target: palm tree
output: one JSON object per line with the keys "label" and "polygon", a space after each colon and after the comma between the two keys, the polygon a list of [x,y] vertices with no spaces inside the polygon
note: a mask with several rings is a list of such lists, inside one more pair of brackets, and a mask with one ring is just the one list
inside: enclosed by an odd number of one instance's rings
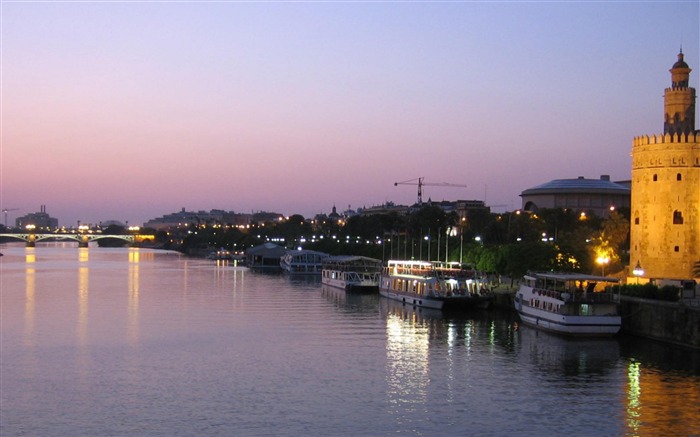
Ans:
{"label": "palm tree", "polygon": [[698,261],[696,261],[693,268],[693,273],[694,277],[700,277],[700,260]]}

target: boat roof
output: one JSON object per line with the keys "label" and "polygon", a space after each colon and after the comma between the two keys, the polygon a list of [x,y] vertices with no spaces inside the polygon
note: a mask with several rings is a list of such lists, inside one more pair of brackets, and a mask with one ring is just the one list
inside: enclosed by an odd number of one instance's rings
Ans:
{"label": "boat roof", "polygon": [[327,257],[329,256],[328,254],[323,252],[306,249],[302,249],[300,250],[288,250],[287,253],[289,255],[310,254],[316,254]]}
{"label": "boat roof", "polygon": [[531,279],[541,278],[562,281],[578,281],[601,282],[609,282],[614,283],[619,282],[619,278],[592,275],[577,273],[568,273],[546,272],[537,272],[533,273],[529,273],[524,277]]}
{"label": "boat roof", "polygon": [[408,266],[413,267],[420,267],[429,268],[433,266],[432,262],[427,261],[411,260],[389,260],[388,263],[389,266],[396,265]]}
{"label": "boat roof", "polygon": [[361,256],[345,255],[338,255],[336,256],[331,256],[324,259],[324,263],[334,263],[338,264],[345,263],[352,263],[362,261],[369,263],[373,263],[380,264],[383,262],[381,260],[373,258]]}

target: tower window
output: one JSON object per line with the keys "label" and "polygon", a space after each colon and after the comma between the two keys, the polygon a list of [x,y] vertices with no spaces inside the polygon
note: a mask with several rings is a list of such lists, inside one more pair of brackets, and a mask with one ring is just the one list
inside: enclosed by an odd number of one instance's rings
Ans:
{"label": "tower window", "polygon": [[683,219],[682,212],[677,210],[673,212],[673,224],[683,224]]}
{"label": "tower window", "polygon": [[639,217],[635,217],[634,223],[635,225],[639,225],[640,221]]}
{"label": "tower window", "polygon": [[680,248],[679,250],[679,246],[674,246],[674,252],[679,252]]}
{"label": "tower window", "polygon": [[677,181],[681,181],[682,180],[682,176],[681,173],[678,173],[677,176]]}
{"label": "tower window", "polygon": [[654,174],[653,176],[653,180],[655,183],[658,179],[658,178],[657,174]]}

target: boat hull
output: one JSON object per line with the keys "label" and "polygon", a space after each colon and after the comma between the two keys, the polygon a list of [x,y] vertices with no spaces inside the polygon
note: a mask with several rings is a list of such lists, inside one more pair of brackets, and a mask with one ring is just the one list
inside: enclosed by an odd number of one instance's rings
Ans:
{"label": "boat hull", "polygon": [[375,282],[355,282],[347,281],[340,279],[335,279],[328,277],[322,277],[322,284],[349,292],[358,293],[376,293],[378,290],[378,284]]}
{"label": "boat hull", "polygon": [[595,320],[589,320],[591,317],[580,317],[570,316],[563,319],[556,319],[549,317],[517,311],[523,324],[550,332],[575,336],[609,336],[617,334],[621,327],[621,319],[619,316],[603,317],[596,317]]}
{"label": "boat hull", "polygon": [[419,307],[441,310],[458,309],[477,308],[486,309],[490,307],[491,299],[485,297],[463,296],[442,297],[424,296],[419,296],[414,294],[398,292],[390,289],[379,287],[379,294],[384,297],[398,301],[404,304]]}
{"label": "boat hull", "polygon": [[434,298],[427,298],[423,296],[417,296],[409,294],[401,293],[388,289],[380,288],[379,292],[381,296],[398,301],[411,306],[417,306],[434,309],[443,309],[444,301]]}

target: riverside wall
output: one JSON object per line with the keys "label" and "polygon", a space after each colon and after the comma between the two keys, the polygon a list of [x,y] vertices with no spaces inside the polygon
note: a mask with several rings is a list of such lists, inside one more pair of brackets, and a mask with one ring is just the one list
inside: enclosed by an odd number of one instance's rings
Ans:
{"label": "riverside wall", "polygon": [[668,302],[630,297],[621,295],[620,308],[622,319],[622,332],[683,346],[700,349],[700,306],[693,306],[680,302]]}

